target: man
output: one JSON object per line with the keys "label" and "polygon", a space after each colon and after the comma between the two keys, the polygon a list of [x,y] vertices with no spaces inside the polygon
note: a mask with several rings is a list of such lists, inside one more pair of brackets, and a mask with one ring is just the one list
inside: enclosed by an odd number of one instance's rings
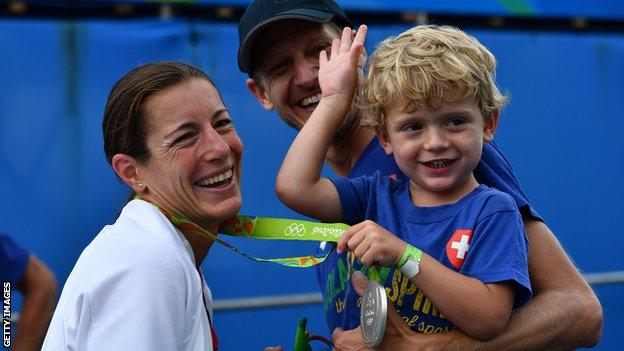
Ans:
{"label": "man", "polygon": [[[396,350],[406,349],[517,350],[568,349],[593,346],[599,341],[602,328],[602,311],[596,296],[566,255],[553,234],[533,209],[520,188],[505,158],[495,145],[492,149],[484,149],[479,181],[509,193],[513,196],[523,215],[525,227],[530,244],[529,266],[534,296],[530,303],[514,312],[504,332],[495,339],[485,342],[474,339],[458,331],[433,335],[425,335],[412,331],[391,307],[385,337],[379,349]],[[240,43],[238,57],[239,68],[250,75],[246,85],[266,110],[275,109],[286,123],[298,130],[302,127],[320,100],[320,90],[317,80],[319,51],[331,48],[331,41],[338,37],[343,26],[352,26],[340,7],[332,0],[273,1],[267,0],[256,0],[249,5],[239,23]],[[351,112],[340,127],[327,154],[326,160],[337,175],[352,177],[370,174],[377,170],[398,177],[402,177],[391,157],[384,154],[373,132],[360,124],[361,113],[353,106]],[[325,301],[325,307],[330,328],[335,328],[333,337],[337,350],[355,350],[363,347],[361,330],[357,327],[357,307],[340,305],[346,300],[345,296],[353,293],[343,273],[359,267],[345,255],[332,254],[317,270]],[[366,279],[354,274],[353,287],[360,294]]]}
{"label": "man", "polygon": [[17,351],[40,350],[46,332],[53,312],[56,299],[56,280],[52,272],[34,255],[29,253],[4,234],[0,234],[0,274],[2,278],[4,291],[10,290],[13,295],[14,288],[21,293],[23,298],[19,321],[15,337],[12,341],[12,349]]}

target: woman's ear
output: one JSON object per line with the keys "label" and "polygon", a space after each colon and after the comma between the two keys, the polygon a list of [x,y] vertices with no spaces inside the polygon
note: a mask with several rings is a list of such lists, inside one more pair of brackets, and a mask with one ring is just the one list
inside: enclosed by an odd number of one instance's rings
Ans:
{"label": "woman's ear", "polygon": [[144,183],[140,176],[139,165],[137,161],[133,157],[123,154],[117,154],[113,156],[111,163],[113,169],[119,178],[127,185],[132,188],[135,194],[140,194],[144,192],[147,186]]}
{"label": "woman's ear", "polygon": [[389,140],[389,138],[387,132],[385,128],[380,128],[376,130],[376,134],[384,150],[387,155],[392,155],[393,151],[392,146]]}
{"label": "woman's ear", "polygon": [[485,119],[484,123],[483,138],[484,142],[490,142],[494,140],[494,135],[496,131],[498,125],[500,114],[500,109],[494,109],[490,114],[488,118]]}
{"label": "woman's ear", "polygon": [[265,110],[273,110],[274,106],[267,94],[261,86],[255,82],[255,80],[251,78],[247,78],[246,84],[251,93],[255,96],[258,101]]}

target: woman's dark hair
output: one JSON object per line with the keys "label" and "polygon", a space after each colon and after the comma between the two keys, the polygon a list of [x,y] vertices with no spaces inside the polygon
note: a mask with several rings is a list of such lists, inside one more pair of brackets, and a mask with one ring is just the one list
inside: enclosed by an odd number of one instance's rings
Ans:
{"label": "woman's dark hair", "polygon": [[151,96],[170,87],[189,80],[198,78],[208,81],[211,85],[215,86],[211,79],[199,69],[184,63],[176,62],[157,62],[143,65],[132,70],[117,82],[113,87],[109,95],[105,109],[102,127],[104,142],[104,149],[108,163],[111,164],[113,156],[120,153],[128,155],[140,162],[144,162],[150,159],[150,152],[147,147],[146,142],[144,107],[145,101]]}

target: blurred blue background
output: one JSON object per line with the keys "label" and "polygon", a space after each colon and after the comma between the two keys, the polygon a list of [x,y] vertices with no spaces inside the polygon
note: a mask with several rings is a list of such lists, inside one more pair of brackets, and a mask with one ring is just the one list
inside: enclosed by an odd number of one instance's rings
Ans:
{"label": "blurred blue background", "polygon": [[[238,71],[236,61],[238,39],[235,20],[248,1],[175,1],[200,12],[193,16],[134,15],[115,6],[110,16],[61,15],[69,9],[49,1],[25,1],[25,8],[14,8],[1,0],[0,28],[0,228],[36,254],[55,271],[61,287],[82,250],[104,226],[115,219],[129,191],[116,179],[104,157],[100,124],[107,95],[114,82],[137,65],[158,60],[181,60],[201,67],[214,79],[245,143],[243,178],[244,207],[241,212],[261,216],[297,217],[277,200],[272,187],[279,165],[295,133],[279,120],[276,114],[262,110],[244,86],[246,76]],[[418,13],[448,15],[457,20],[477,16],[479,25],[464,28],[492,50],[499,62],[497,81],[502,90],[511,93],[511,104],[504,110],[496,139],[513,165],[526,192],[580,269],[587,273],[624,270],[623,242],[619,220],[624,218],[624,138],[618,126],[624,116],[624,2],[615,0],[591,1],[420,1],[345,0],[337,2],[360,19],[372,18],[366,45],[370,53],[381,39],[409,28],[414,23],[400,22]],[[215,300],[319,292],[314,272],[251,262],[216,244],[202,266]],[[280,344],[291,350],[297,319],[307,315],[311,332],[329,335],[320,303],[307,305],[216,312],[215,321],[222,350],[259,350],[265,346]],[[624,283],[595,286],[605,313],[604,335],[597,350],[617,350],[624,344],[624,334],[618,331],[624,326]],[[257,257],[280,257],[313,252],[314,244],[256,241],[227,238],[232,243]],[[92,1],[104,7],[116,2],[134,6],[154,6],[154,1]],[[531,18],[537,24],[505,28],[505,23]],[[584,26],[594,21],[599,24],[597,31]],[[395,16],[376,21],[382,12]],[[559,23],[559,28],[549,28],[548,22]]]}

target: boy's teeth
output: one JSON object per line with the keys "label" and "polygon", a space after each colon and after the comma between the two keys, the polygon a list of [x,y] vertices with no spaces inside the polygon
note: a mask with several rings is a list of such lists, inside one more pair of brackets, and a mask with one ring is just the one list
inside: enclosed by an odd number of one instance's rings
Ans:
{"label": "boy's teeth", "polygon": [[320,92],[319,94],[312,96],[306,98],[302,100],[300,104],[302,107],[306,107],[312,104],[318,103],[320,100],[322,96],[322,95]]}
{"label": "boy's teeth", "polygon": [[434,168],[440,168],[445,166],[449,164],[451,162],[448,160],[435,160],[429,162],[429,165]]}
{"label": "boy's teeth", "polygon": [[202,186],[207,186],[215,183],[223,181],[232,177],[232,168],[224,173],[202,180],[198,184]]}

